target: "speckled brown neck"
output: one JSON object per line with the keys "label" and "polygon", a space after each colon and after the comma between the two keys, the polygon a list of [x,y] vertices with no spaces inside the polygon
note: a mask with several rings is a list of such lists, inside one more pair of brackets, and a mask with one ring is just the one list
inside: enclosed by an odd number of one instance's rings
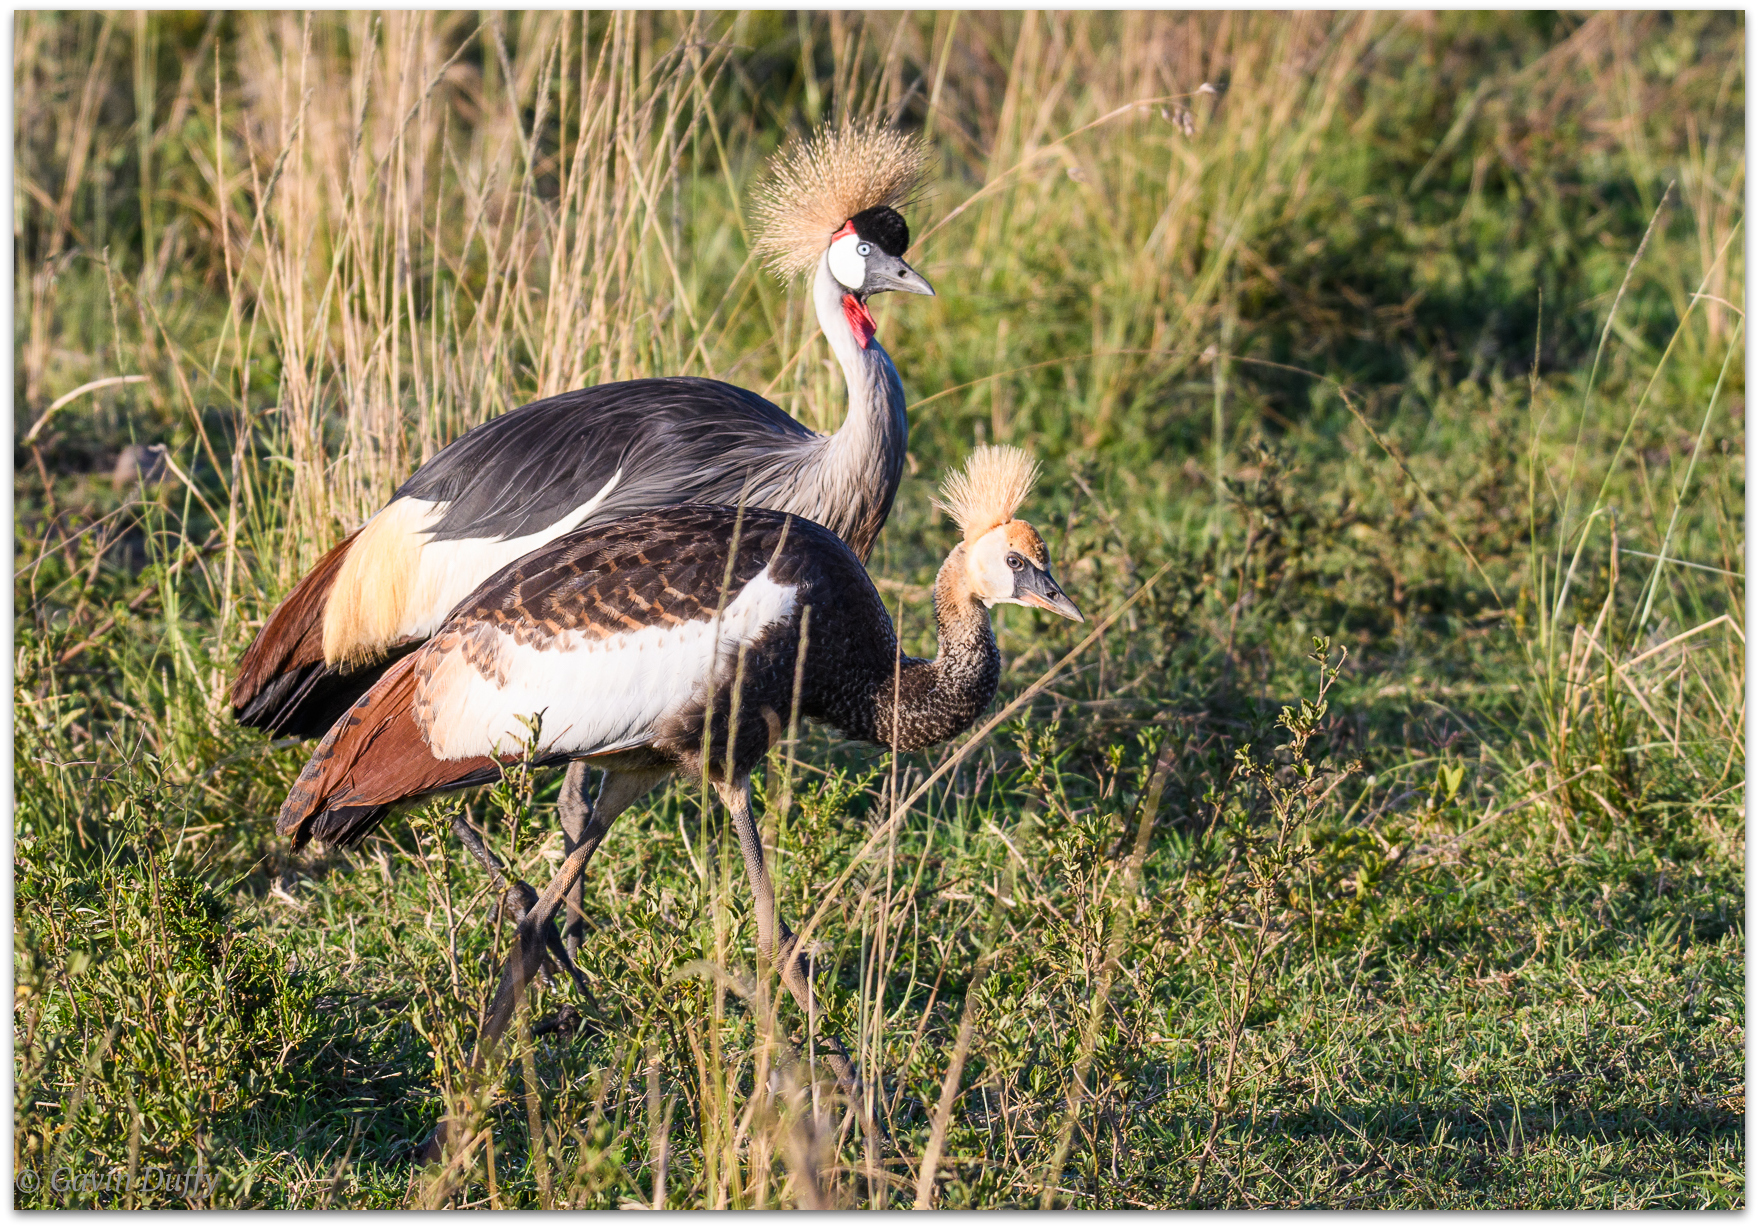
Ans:
{"label": "speckled brown neck", "polygon": [[974,592],[967,568],[967,544],[961,541],[950,553],[937,574],[933,597],[938,639],[944,656],[948,646],[977,647],[986,642],[994,643],[988,611]]}
{"label": "speckled brown neck", "polygon": [[993,698],[999,681],[1000,659],[987,611],[973,593],[966,568],[966,547],[961,542],[948,557],[937,576],[934,601],[939,651],[933,661],[905,657],[896,680],[885,678],[873,699],[873,724],[870,739],[899,750],[911,750],[937,744],[969,728]]}

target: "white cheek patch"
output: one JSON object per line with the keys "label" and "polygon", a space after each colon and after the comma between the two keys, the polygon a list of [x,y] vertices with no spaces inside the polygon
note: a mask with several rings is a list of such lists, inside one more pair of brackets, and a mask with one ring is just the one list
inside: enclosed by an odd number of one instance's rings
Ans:
{"label": "white cheek patch", "polygon": [[973,590],[991,609],[995,603],[1014,601],[1015,576],[1005,561],[1008,548],[1004,527],[999,527],[986,534],[968,548],[968,572],[973,582]]}
{"label": "white cheek patch", "polygon": [[830,270],[839,283],[849,290],[857,290],[864,284],[866,277],[866,258],[859,254],[858,248],[865,242],[856,234],[848,234],[834,242],[829,249],[829,264]]}
{"label": "white cheek patch", "polygon": [[718,638],[712,618],[673,626],[654,626],[601,638],[566,631],[541,648],[516,643],[510,633],[493,633],[487,678],[447,634],[421,651],[439,657],[418,686],[413,709],[435,757],[443,760],[521,751],[530,734],[519,718],[543,712],[539,751],[583,755],[607,753],[648,743],[666,718],[700,699],[705,684],[736,669],[739,646],[759,638],[771,625],[794,614],[797,586],[775,584],[766,570],[751,580],[722,612]]}

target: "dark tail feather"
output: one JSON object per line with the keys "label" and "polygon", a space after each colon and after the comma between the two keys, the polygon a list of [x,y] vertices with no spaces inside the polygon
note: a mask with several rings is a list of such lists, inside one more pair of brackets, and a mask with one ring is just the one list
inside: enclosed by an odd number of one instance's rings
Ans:
{"label": "dark tail feather", "polygon": [[316,815],[308,829],[295,835],[294,844],[295,851],[304,846],[308,839],[314,839],[324,844],[343,848],[354,847],[384,820],[391,810],[390,805],[380,806],[342,807],[327,809]]}
{"label": "dark tail feather", "polygon": [[235,709],[235,718],[240,725],[262,729],[274,735],[319,739],[393,664],[420,646],[417,642],[394,649],[388,657],[352,672],[338,672],[319,661],[298,666],[274,677],[241,709]]}
{"label": "dark tail feather", "polygon": [[[300,700],[294,692],[311,690],[317,683],[312,666],[323,672],[323,622],[325,607],[337,572],[359,530],[333,547],[276,608],[243,655],[230,697],[239,724],[312,737],[329,726],[328,719],[321,724],[298,708]],[[337,698],[326,689],[325,697]]]}
{"label": "dark tail feather", "polygon": [[328,731],[290,791],[277,820],[277,831],[291,837],[296,850],[315,837],[328,844],[353,845],[370,833],[394,805],[434,793],[493,781],[499,777],[499,768],[488,756],[444,761],[435,759],[412,714],[416,677],[412,656],[397,661]]}

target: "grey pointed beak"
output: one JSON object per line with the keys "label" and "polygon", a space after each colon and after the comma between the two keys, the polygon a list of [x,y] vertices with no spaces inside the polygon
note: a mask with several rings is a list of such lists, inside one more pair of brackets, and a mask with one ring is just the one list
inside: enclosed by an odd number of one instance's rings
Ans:
{"label": "grey pointed beak", "polygon": [[1026,605],[1046,610],[1079,623],[1085,621],[1083,615],[1048,572],[1029,566],[1018,574],[1016,582],[1016,599]]}
{"label": "grey pointed beak", "polygon": [[882,266],[887,263],[896,267],[889,268],[870,266],[865,289],[868,294],[891,290],[930,296],[934,296],[936,292],[928,281],[901,259],[895,258],[887,262],[878,262]]}

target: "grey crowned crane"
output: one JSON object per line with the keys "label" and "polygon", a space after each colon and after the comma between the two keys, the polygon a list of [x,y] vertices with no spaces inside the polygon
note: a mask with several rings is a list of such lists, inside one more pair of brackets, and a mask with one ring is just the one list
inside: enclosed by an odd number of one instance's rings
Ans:
{"label": "grey crowned crane", "polygon": [[820,436],[754,392],[711,379],[674,377],[602,384],[534,402],[477,426],[441,450],[403,484],[387,505],[325,555],[272,613],[241,660],[230,698],[238,723],[285,735],[319,737],[396,658],[433,634],[456,604],[504,566],[572,530],[613,521],[633,511],[686,502],[740,504],[797,513],[832,529],[865,561],[890,510],[903,467],[908,426],[902,384],[866,306],[872,295],[888,290],[933,295],[932,286],[903,260],[910,233],[901,214],[920,179],[925,155],[921,142],[891,129],[871,126],[824,130],[778,159],[758,199],[759,249],[784,277],[816,269],[811,291],[818,321],[847,379],[848,413],[839,431]]}
{"label": "grey crowned crane", "polygon": [[[1036,476],[1036,464],[1019,448],[982,448],[943,488],[943,504],[964,532],[939,571],[933,594],[939,653],[932,660],[903,657],[887,610],[854,551],[832,532],[797,514],[687,504],[639,513],[610,525],[574,530],[509,567],[460,602],[425,646],[394,664],[326,735],[285,800],[277,825],[299,847],[312,838],[344,846],[361,840],[396,803],[492,781],[532,736],[523,719],[541,713],[536,752],[546,761],[588,761],[606,770],[589,826],[540,899],[529,900],[472,1064],[482,1068],[555,942],[549,920],[618,816],[652,786],[674,774],[706,775],[731,814],[754,896],[759,945],[811,1022],[816,1019],[805,957],[776,910],[751,800],[750,775],[781,736],[797,697],[799,713],[854,738],[904,751],[930,746],[967,730],[995,696],[1001,663],[987,610],[997,603],[1022,603],[1080,621],[1081,614],[1052,577],[1046,545],[1031,525],[1013,517]],[[844,1088],[856,1091],[859,1078],[836,1037],[825,1036],[831,1064]],[[437,1157],[443,1130],[429,1143],[428,1158]]]}

